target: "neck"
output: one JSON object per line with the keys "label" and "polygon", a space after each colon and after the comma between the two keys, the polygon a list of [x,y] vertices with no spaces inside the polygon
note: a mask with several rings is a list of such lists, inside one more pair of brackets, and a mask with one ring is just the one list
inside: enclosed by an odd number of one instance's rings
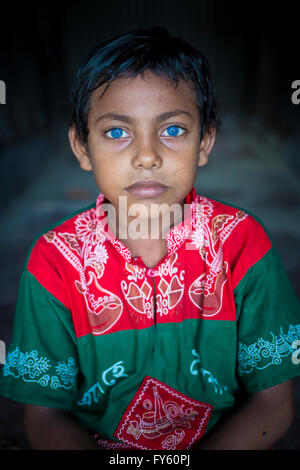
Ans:
{"label": "neck", "polygon": [[150,240],[152,239],[144,240],[133,240],[127,239],[125,240],[121,240],[129,249],[133,258],[139,257],[143,260],[144,264],[148,267],[155,267],[160,261],[168,252],[167,245],[165,240]]}
{"label": "neck", "polygon": [[165,240],[166,236],[174,226],[178,225],[184,221],[184,206],[183,202],[178,204],[170,210],[170,206],[167,210],[162,210],[162,206],[156,205],[152,205],[150,214],[146,209],[144,213],[139,212],[137,216],[130,216],[130,211],[126,212],[121,208],[117,208],[116,213],[116,220],[111,218],[111,214],[109,212],[107,216],[107,221],[114,234],[118,239],[123,241],[128,240],[144,242],[148,241],[151,246],[151,241],[155,244],[160,243]]}

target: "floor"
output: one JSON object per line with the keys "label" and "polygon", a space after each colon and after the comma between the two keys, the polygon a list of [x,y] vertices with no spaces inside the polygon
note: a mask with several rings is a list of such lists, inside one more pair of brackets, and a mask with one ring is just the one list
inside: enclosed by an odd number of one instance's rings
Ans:
{"label": "floor", "polygon": [[[247,209],[261,218],[270,233],[281,254],[287,272],[300,300],[300,252],[299,248],[300,236],[300,166],[298,158],[300,140],[288,138],[266,130],[262,124],[256,120],[242,121],[231,115],[223,117],[222,132],[217,136],[217,140],[208,165],[200,169],[196,183],[197,192],[212,198],[220,199]],[[94,201],[98,192],[92,175],[80,169],[68,146],[66,125],[59,125],[51,135],[44,134],[6,150],[5,158],[11,158],[16,161],[15,155],[27,151],[40,152],[42,159],[47,155],[47,164],[35,176],[33,181],[17,196],[11,198],[0,216],[0,251],[3,268],[0,273],[0,307],[1,311],[0,332],[0,339],[9,345],[19,279],[26,254],[33,239],[44,228],[72,211],[88,205]],[[0,449],[19,449],[27,446],[23,430],[23,406],[0,396]],[[300,450],[300,376],[294,382],[296,412],[294,422],[290,430],[276,445],[276,449],[292,450]],[[44,147],[45,153],[40,151]]]}

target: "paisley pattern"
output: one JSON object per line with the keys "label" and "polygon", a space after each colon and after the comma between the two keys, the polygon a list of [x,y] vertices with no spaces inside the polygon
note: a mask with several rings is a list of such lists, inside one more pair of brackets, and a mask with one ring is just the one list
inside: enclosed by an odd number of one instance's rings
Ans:
{"label": "paisley pattern", "polygon": [[245,374],[249,374],[255,370],[255,369],[260,370],[264,369],[273,365],[278,365],[282,363],[282,358],[293,355],[294,351],[293,342],[300,339],[300,324],[295,325],[290,325],[287,334],[283,333],[282,328],[280,328],[280,333],[276,335],[272,332],[270,332],[271,340],[267,339],[259,338],[256,342],[249,345],[238,343],[238,371],[240,375]]}
{"label": "paisley pattern", "polygon": [[3,369],[3,375],[6,376],[11,375],[15,378],[20,378],[25,382],[35,382],[44,387],[49,386],[53,389],[62,388],[69,390],[75,386],[75,382],[78,371],[74,358],[71,357],[67,359],[67,362],[59,361],[55,364],[51,364],[49,358],[38,356],[38,351],[34,350],[23,353],[17,346],[15,349],[8,353]]}

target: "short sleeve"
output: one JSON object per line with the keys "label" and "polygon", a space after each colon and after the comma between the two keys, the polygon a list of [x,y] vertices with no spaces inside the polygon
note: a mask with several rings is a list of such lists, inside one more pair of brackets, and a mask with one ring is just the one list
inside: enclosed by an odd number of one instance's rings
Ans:
{"label": "short sleeve", "polygon": [[237,326],[238,343],[237,360],[238,375],[247,393],[252,394],[258,391],[292,379],[300,374],[300,309],[296,294],[286,273],[279,252],[273,244],[267,252],[249,268],[234,290],[238,321]]}
{"label": "short sleeve", "polygon": [[22,274],[19,289],[11,343],[6,355],[6,360],[0,372],[0,394],[11,399],[25,403],[70,410],[77,396],[78,367],[76,341],[72,320],[71,312],[51,293],[36,279],[34,275],[25,268]]}

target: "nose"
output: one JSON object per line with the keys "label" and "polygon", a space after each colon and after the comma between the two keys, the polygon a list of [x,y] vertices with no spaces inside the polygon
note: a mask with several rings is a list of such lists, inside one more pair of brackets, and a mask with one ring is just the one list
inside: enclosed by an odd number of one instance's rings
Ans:
{"label": "nose", "polygon": [[143,168],[148,169],[161,167],[162,163],[161,157],[158,151],[158,146],[155,142],[155,139],[150,137],[145,136],[138,139],[135,154],[132,163],[134,168]]}

